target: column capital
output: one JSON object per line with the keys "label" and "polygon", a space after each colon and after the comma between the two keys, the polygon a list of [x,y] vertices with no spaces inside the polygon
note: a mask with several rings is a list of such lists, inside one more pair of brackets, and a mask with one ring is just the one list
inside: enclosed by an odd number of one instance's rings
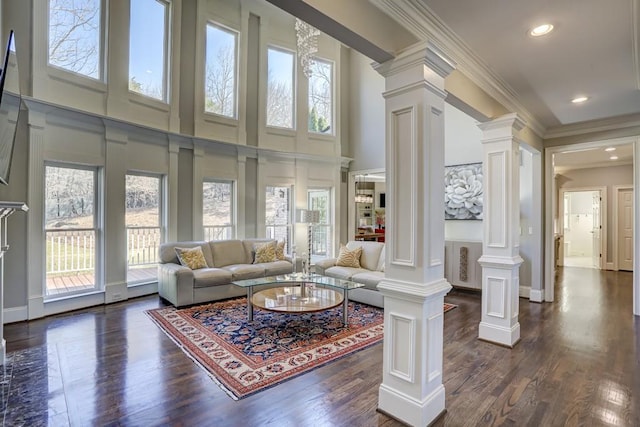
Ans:
{"label": "column capital", "polygon": [[526,126],[526,121],[520,117],[517,113],[510,113],[486,122],[478,124],[478,126],[483,132],[482,144],[492,142],[497,139],[510,138],[512,137]]}

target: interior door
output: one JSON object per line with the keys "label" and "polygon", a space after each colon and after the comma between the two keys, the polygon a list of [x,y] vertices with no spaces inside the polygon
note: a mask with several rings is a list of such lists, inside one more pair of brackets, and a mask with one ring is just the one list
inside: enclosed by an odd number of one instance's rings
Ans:
{"label": "interior door", "polygon": [[592,264],[594,268],[602,269],[601,261],[602,257],[601,244],[601,196],[600,191],[594,191],[592,197],[592,247]]}
{"label": "interior door", "polygon": [[626,189],[618,191],[618,266],[619,270],[633,271],[633,189]]}

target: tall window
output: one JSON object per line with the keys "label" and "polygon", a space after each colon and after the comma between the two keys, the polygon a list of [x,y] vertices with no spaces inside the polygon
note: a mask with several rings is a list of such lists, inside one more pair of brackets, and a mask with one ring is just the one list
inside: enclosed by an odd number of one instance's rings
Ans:
{"label": "tall window", "polygon": [[169,13],[169,2],[162,0],[131,0],[130,5],[130,15],[129,90],[160,100],[167,100],[167,85],[166,80]]}
{"label": "tall window", "polygon": [[149,282],[157,280],[157,264],[160,244],[163,240],[163,202],[162,177],[156,176],[136,174],[126,174],[126,185],[125,216],[127,238],[127,283],[132,284]]}
{"label": "tall window", "polygon": [[268,48],[267,100],[266,123],[269,126],[292,129],[294,128],[294,67],[295,63],[293,53],[279,49],[273,48]]}
{"label": "tall window", "polygon": [[208,22],[206,29],[205,88],[205,111],[223,116],[236,118],[237,80],[237,33]]}
{"label": "tall window", "polygon": [[66,166],[46,165],[45,170],[45,225],[46,247],[46,284],[45,295],[49,298],[81,293],[98,289],[99,285],[96,274],[97,260],[101,259],[99,255],[99,216],[96,209],[98,197],[97,190],[97,169]]}
{"label": "tall window", "polygon": [[233,182],[229,181],[203,181],[203,218],[204,236],[205,240],[222,240],[234,238],[236,233],[235,228],[235,216],[234,211],[235,199]]}
{"label": "tall window", "polygon": [[48,61],[51,65],[96,79],[102,79],[102,0],[49,0]]}
{"label": "tall window", "polygon": [[283,186],[266,186],[266,193],[265,219],[266,227],[266,237],[285,242],[286,253],[290,253],[291,248],[290,245],[292,241],[292,216],[291,187]]}
{"label": "tall window", "polygon": [[331,189],[310,189],[308,192],[308,209],[312,210],[316,210],[320,212],[320,218],[319,223],[313,225],[313,232],[312,249],[311,254],[312,258],[324,258],[332,256],[333,240],[333,226],[331,208]]}
{"label": "tall window", "polygon": [[312,73],[309,79],[309,86],[308,90],[309,100],[309,122],[308,131],[326,134],[334,134],[333,123],[333,63],[328,61],[321,60],[316,58],[313,62],[311,67]]}

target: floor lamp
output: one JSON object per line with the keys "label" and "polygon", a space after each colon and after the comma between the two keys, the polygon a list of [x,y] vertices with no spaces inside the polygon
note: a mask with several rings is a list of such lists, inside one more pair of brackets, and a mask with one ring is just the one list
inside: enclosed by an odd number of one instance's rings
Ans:
{"label": "floor lamp", "polygon": [[297,214],[296,223],[303,223],[308,225],[308,250],[307,252],[306,267],[302,269],[305,270],[304,273],[310,273],[311,263],[312,239],[312,230],[313,224],[319,223],[320,219],[320,211],[314,210],[302,209],[298,209]]}

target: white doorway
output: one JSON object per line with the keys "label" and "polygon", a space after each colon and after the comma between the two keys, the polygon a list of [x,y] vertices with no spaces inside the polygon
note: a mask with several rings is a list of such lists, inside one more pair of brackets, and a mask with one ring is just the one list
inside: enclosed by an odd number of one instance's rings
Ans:
{"label": "white doorway", "polygon": [[616,187],[614,190],[616,194],[616,201],[614,219],[614,239],[617,243],[615,249],[614,258],[616,262],[616,270],[633,271],[634,269],[633,265],[634,255],[633,241],[634,225],[633,208],[634,192],[632,187]]}
{"label": "white doorway", "polygon": [[606,197],[606,188],[597,189],[581,189],[561,190],[562,246],[563,259],[561,264],[568,267],[576,267],[600,269],[603,267],[602,263],[604,250],[603,245],[603,236],[604,232],[603,228],[602,209],[603,198]]}

